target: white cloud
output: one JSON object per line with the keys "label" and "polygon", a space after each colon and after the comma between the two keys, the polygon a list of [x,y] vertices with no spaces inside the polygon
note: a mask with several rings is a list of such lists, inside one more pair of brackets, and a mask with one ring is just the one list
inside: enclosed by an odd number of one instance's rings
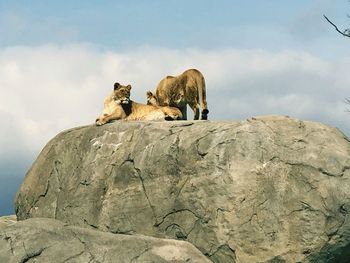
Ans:
{"label": "white cloud", "polygon": [[207,97],[211,120],[235,120],[248,118],[254,115],[275,114],[282,114],[294,117],[320,121],[341,127],[348,135],[350,130],[349,117],[345,112],[346,105],[342,103],[350,84],[350,78],[347,73],[350,63],[350,57],[337,61],[327,61],[304,52],[286,51],[273,53],[262,50],[235,50],[211,51],[191,49],[183,50],[175,50],[146,47],[123,52],[102,51],[90,45],[79,44],[65,46],[49,45],[34,47],[19,46],[0,49],[0,115],[2,120],[0,157],[14,155],[19,151],[26,151],[36,154],[52,136],[64,129],[92,123],[102,110],[103,98],[111,92],[114,81],[133,85],[132,96],[136,101],[145,102],[145,91],[154,89],[160,79],[167,75],[178,74],[188,68],[194,67],[203,71],[207,84]]}

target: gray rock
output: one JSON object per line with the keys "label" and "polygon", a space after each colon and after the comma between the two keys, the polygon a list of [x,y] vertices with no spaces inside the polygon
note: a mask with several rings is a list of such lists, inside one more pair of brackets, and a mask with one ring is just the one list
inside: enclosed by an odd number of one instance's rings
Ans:
{"label": "gray rock", "polygon": [[3,229],[7,228],[8,226],[13,225],[17,223],[17,219],[15,215],[11,215],[9,216],[4,216],[0,217],[0,232]]}
{"label": "gray rock", "polygon": [[0,262],[13,263],[33,262],[52,263],[66,262],[67,263],[85,263],[89,262],[96,263],[100,262],[109,263],[132,263],[155,262],[159,263],[172,262],[177,262],[182,263],[189,262],[198,263],[211,262],[203,255],[191,244],[184,241],[160,239],[142,236],[119,235],[73,226],[69,226],[59,221],[52,219],[38,218],[34,218],[18,222],[17,224],[9,226],[0,230]]}
{"label": "gray rock", "polygon": [[28,173],[16,197],[16,213],[20,220],[33,217],[47,217],[59,219],[69,224],[123,234],[141,234],[154,237],[180,239],[189,241],[214,262],[350,262],[350,144],[348,139],[337,129],[318,123],[276,116],[254,118],[240,122],[205,122],[201,121],[157,122],[115,122],[101,127],[89,126],[68,130],[58,135],[46,145]]}

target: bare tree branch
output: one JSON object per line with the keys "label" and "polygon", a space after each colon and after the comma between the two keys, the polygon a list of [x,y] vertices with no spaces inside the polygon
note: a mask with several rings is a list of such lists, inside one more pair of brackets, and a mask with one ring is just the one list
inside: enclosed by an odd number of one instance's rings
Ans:
{"label": "bare tree branch", "polygon": [[[348,28],[343,31],[343,33],[340,29],[339,31],[338,27],[325,15],[322,16],[327,20],[328,24],[329,23],[334,27],[337,32],[346,37],[349,37],[350,39],[350,29]],[[350,98],[348,97],[349,98],[344,98],[344,103],[348,105],[350,105]],[[350,109],[348,108],[346,108],[345,111],[349,113],[350,113]],[[348,18],[350,18],[350,15],[347,15]],[[350,3],[350,0],[349,1]]]}
{"label": "bare tree branch", "polygon": [[[344,98],[344,103],[350,105],[350,98]],[[346,108],[345,110],[346,112],[350,112],[349,108]]]}
{"label": "bare tree branch", "polygon": [[[349,105],[350,105],[350,98],[345,98],[344,100],[344,104],[345,103]],[[350,112],[350,111],[347,107],[346,110],[346,112]]]}
{"label": "bare tree branch", "polygon": [[344,36],[349,37],[350,37],[350,34],[349,29],[344,30],[344,32],[340,31],[336,25],[331,21],[330,21],[326,15],[323,15],[326,20],[334,27],[337,32]]}

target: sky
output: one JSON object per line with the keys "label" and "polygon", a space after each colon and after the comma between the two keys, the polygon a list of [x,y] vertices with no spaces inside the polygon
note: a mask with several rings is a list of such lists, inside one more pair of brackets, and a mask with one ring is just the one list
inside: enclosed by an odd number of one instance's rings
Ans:
{"label": "sky", "polygon": [[138,102],[146,102],[146,90],[154,90],[158,82],[166,75],[177,75],[189,68],[198,68],[206,79],[209,119],[214,121],[225,120],[240,121],[254,116],[275,114],[288,115],[294,118],[321,122],[341,129],[346,135],[350,136],[350,113],[346,112],[344,98],[349,97],[350,77],[350,38],[342,37],[323,17],[324,13],[343,30],[350,25],[350,3],[346,0],[218,0],[147,0],[93,1],[89,0],[63,1],[14,1],[0,0],[0,117],[2,121],[0,132],[0,215],[14,214],[13,204],[15,195],[27,171],[47,142],[58,133],[69,128],[92,124],[103,108],[103,98],[111,92],[114,82],[132,85],[132,99]]}

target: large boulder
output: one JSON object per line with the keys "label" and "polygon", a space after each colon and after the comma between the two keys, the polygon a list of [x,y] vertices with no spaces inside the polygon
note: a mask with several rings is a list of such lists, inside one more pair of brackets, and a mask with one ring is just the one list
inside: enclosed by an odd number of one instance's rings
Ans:
{"label": "large boulder", "polygon": [[5,263],[18,263],[31,262],[54,263],[62,262],[69,263],[85,263],[89,262],[96,263],[100,262],[107,263],[135,263],[154,262],[161,263],[172,262],[185,263],[189,262],[196,263],[207,263],[211,262],[194,247],[194,246],[187,242],[175,240],[168,240],[142,236],[137,236],[119,235],[67,225],[55,219],[35,218],[19,222],[0,230],[0,262]]}
{"label": "large boulder", "polygon": [[54,218],[73,225],[92,228],[119,234],[141,234],[155,237],[187,240],[214,262],[349,262],[350,256],[350,142],[339,130],[319,123],[276,116],[267,116],[236,122],[181,121],[177,122],[116,122],[99,127],[89,126],[72,129],[61,133],[47,144],[29,171],[16,197],[16,213],[20,220],[35,217],[45,217]]}
{"label": "large boulder", "polygon": [[12,215],[8,216],[4,216],[0,217],[0,231],[8,227],[9,226],[13,225],[17,223],[17,219],[16,216]]}

